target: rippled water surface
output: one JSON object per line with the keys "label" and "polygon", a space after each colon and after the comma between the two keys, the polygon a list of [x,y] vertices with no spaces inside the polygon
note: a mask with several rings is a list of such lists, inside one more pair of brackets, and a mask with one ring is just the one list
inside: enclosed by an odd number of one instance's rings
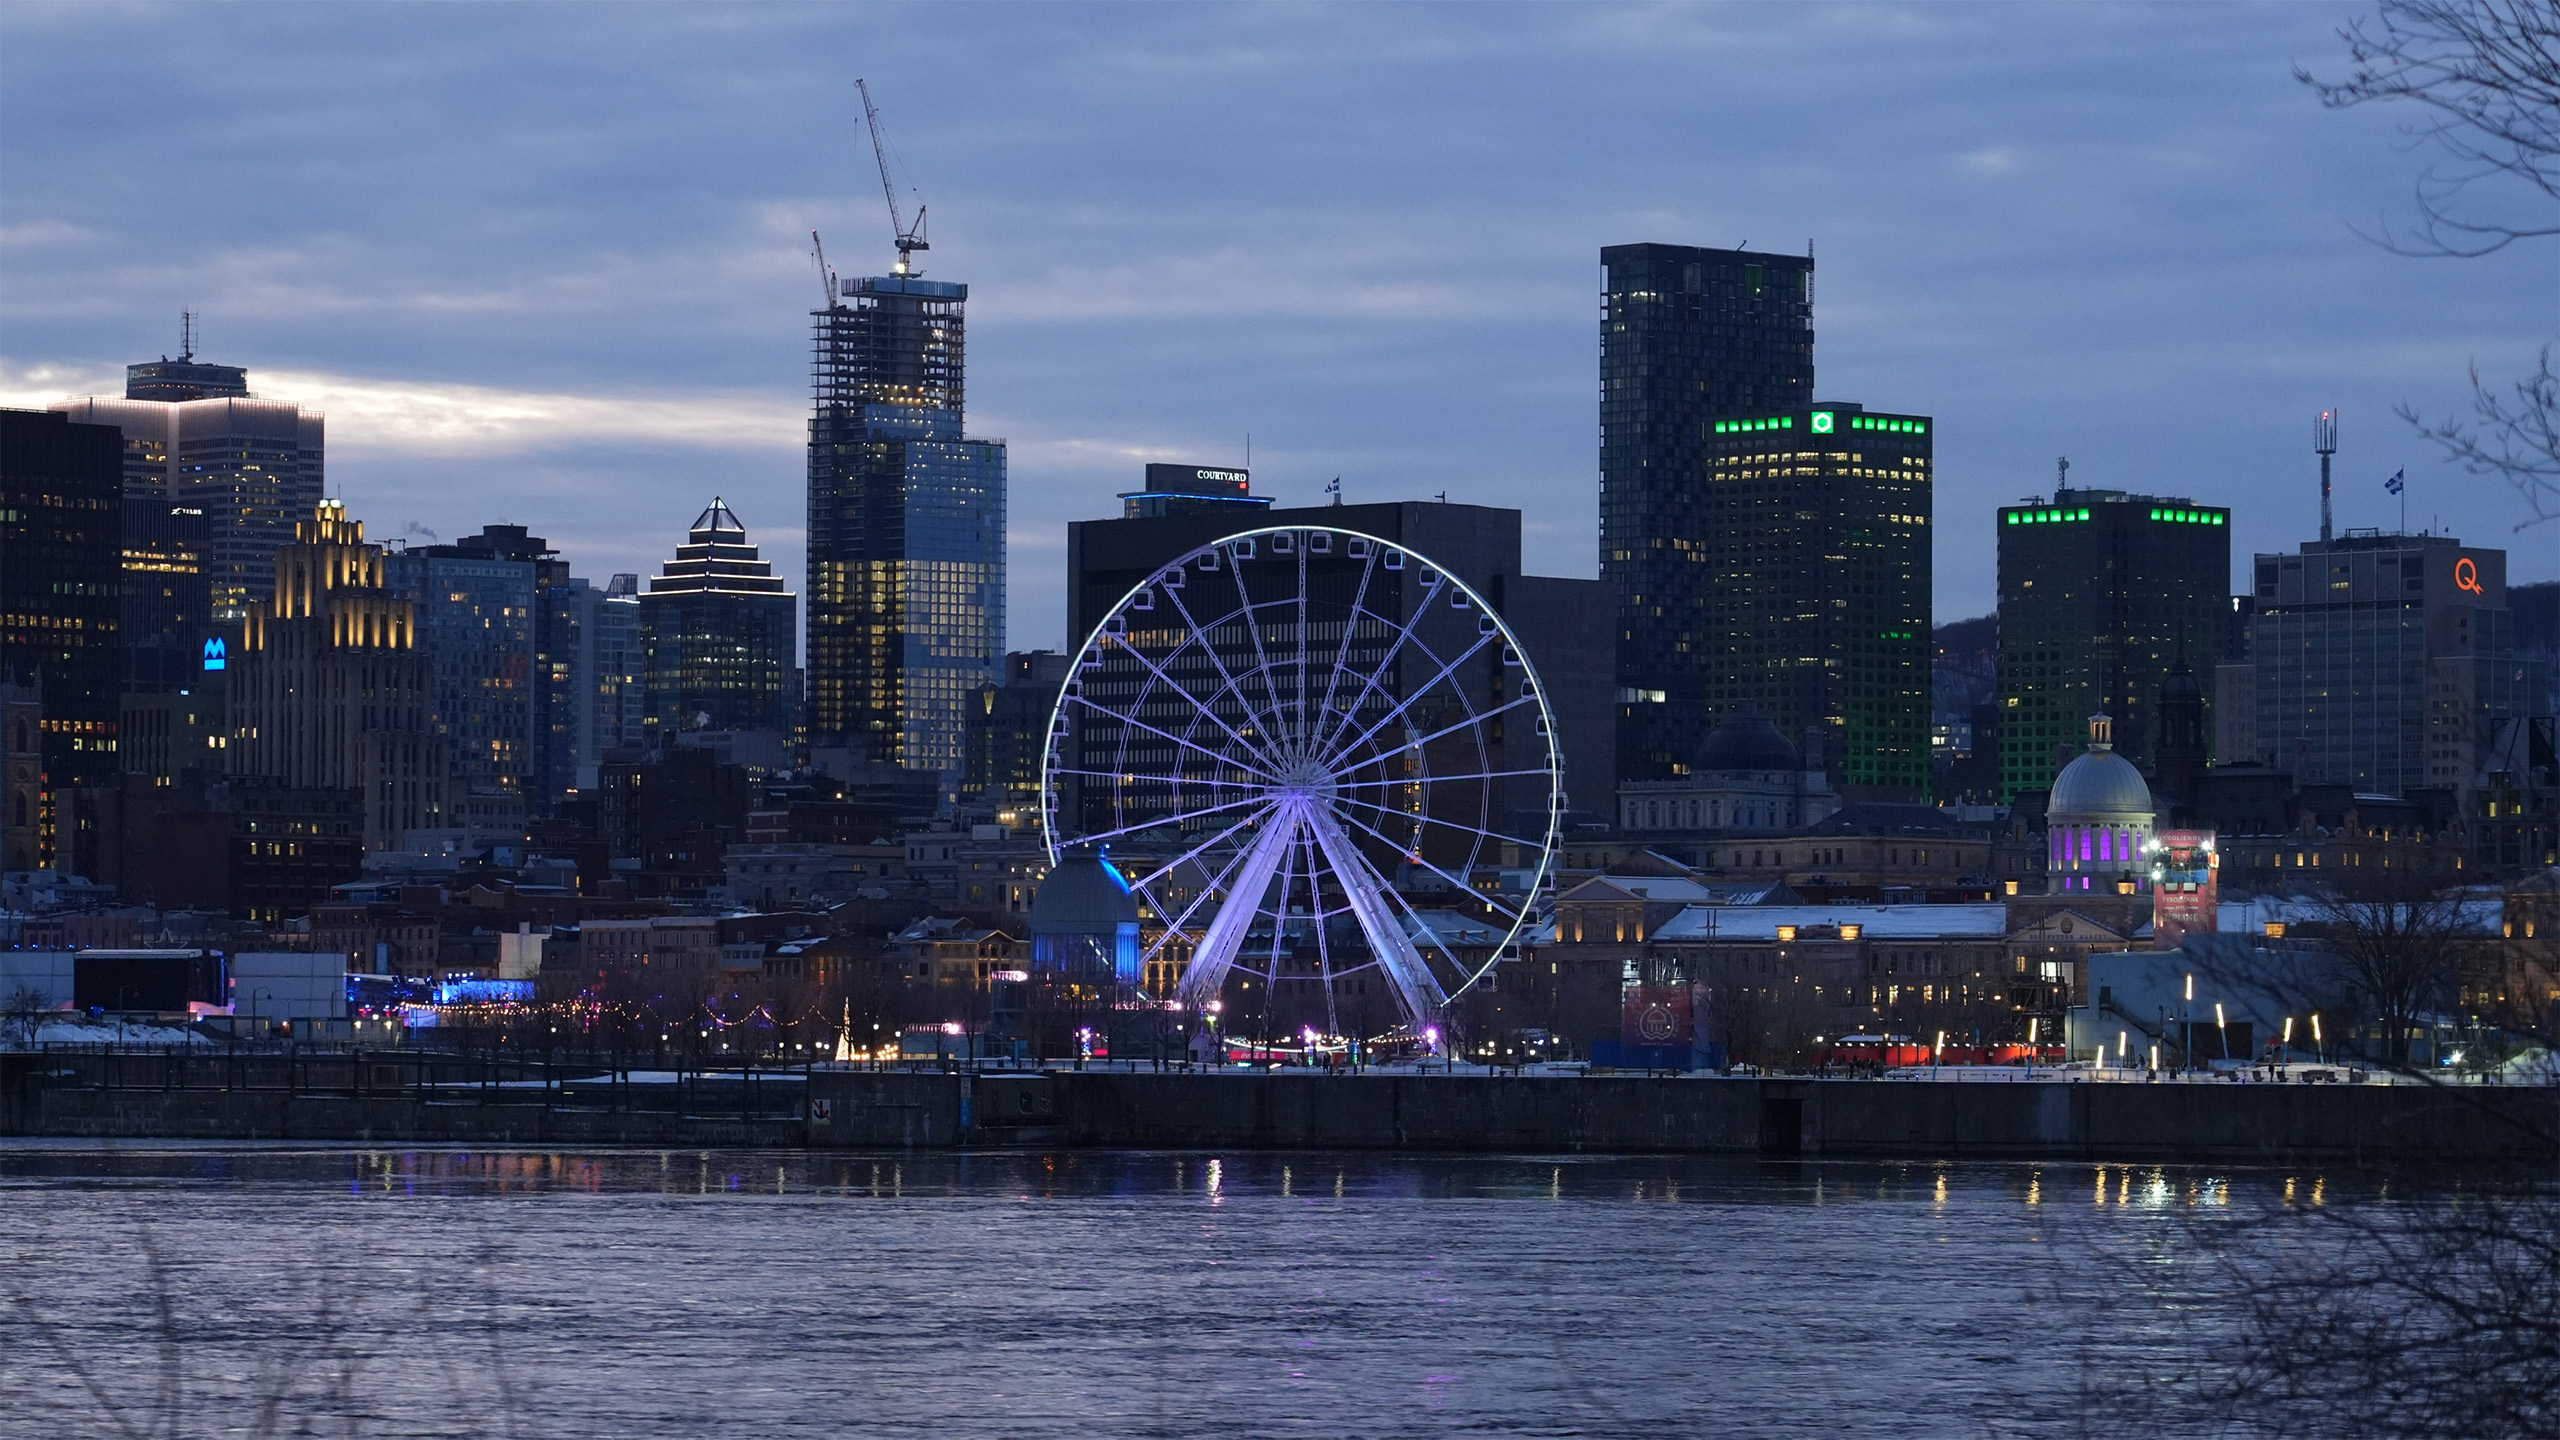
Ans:
{"label": "rippled water surface", "polygon": [[2208,1303],[2166,1322],[2104,1303],[2109,1295],[2175,1284],[2184,1230],[2222,1198],[2327,1183],[2315,1176],[2030,1166],[1948,1166],[1639,1159],[1109,1153],[835,1156],[790,1153],[0,1145],[0,1434],[87,1434],[180,1433],[592,1436],[1797,1435],[2079,1434],[2076,1395],[2088,1374],[2174,1369],[2211,1350],[2218,1317]]}

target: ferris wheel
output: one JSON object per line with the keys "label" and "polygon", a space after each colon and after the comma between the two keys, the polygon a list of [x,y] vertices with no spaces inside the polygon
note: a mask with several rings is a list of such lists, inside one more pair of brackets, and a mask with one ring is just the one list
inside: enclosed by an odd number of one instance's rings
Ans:
{"label": "ferris wheel", "polygon": [[1416,1028],[1483,976],[1522,933],[1549,883],[1564,794],[1552,714],[1522,644],[1481,594],[1418,552],[1381,538],[1336,528],[1295,526],[1232,534],[1147,572],[1103,617],[1074,659],[1049,727],[1043,765],[1043,819],[1051,863],[1077,845],[1108,846],[1141,905],[1144,973],[1188,1009],[1208,1008],[1239,975],[1271,1020],[1349,1034],[1381,994]]}

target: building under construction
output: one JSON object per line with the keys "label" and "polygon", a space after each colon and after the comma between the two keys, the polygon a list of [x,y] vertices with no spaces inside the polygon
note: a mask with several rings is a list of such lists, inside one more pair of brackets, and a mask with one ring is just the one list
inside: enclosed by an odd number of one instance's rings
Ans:
{"label": "building under construction", "polygon": [[965,284],[923,280],[907,272],[903,246],[898,275],[841,279],[826,273],[828,306],[814,314],[814,404],[809,458],[807,687],[812,745],[847,748],[863,761],[925,771],[956,771],[963,762],[966,701],[999,673],[1004,641],[1005,445],[964,437]]}

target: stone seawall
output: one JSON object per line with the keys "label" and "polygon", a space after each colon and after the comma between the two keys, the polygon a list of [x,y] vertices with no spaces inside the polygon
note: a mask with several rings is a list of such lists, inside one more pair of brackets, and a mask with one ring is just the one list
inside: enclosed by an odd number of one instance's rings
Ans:
{"label": "stone seawall", "polygon": [[1951,1158],[2027,1157],[2238,1161],[2319,1158],[2470,1162],[2560,1158],[2560,1091],[2469,1087],[2019,1083],[1985,1084],[1856,1080],[1447,1077],[1171,1076],[1087,1073],[1020,1081],[982,1076],[982,1116],[1000,1120],[1004,1086],[1056,1086],[1056,1127],[1066,1144],[1088,1147],[1363,1148],[1496,1151],[1702,1152]]}
{"label": "stone seawall", "polygon": [[0,1133],[37,1136],[543,1145],[772,1146],[852,1149],[953,1147],[1363,1149],[1456,1152],[1708,1153],[1927,1158],[2045,1158],[2237,1162],[2311,1159],[2475,1163],[2560,1160],[2560,1091],[2404,1085],[1964,1084],[1906,1081],[1066,1072],[974,1075],[820,1070],[750,1087],[712,1077],[685,1089],[570,1082],[550,1088],[319,1094],[256,1085],[143,1087],[64,1070],[0,1064]]}

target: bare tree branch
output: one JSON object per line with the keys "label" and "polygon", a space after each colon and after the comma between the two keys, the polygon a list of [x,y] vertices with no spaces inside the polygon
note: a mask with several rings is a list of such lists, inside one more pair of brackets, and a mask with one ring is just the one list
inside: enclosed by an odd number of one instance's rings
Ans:
{"label": "bare tree branch", "polygon": [[2339,32],[2353,66],[2346,78],[2331,83],[2298,66],[2294,75],[2332,109],[2377,102],[2411,102],[2431,113],[2425,123],[2410,128],[2414,139],[2439,146],[2451,163],[2422,173],[2415,190],[2421,222],[2417,235],[2394,238],[2386,231],[2381,242],[2402,254],[2469,258],[2489,253],[2521,239],[2560,236],[2560,213],[2535,221],[2459,213],[2453,205],[2476,181],[2501,176],[2520,181],[2547,199],[2560,201],[2560,8],[2548,0],[2384,0],[2372,21],[2358,20]]}
{"label": "bare tree branch", "polygon": [[2451,417],[2430,423],[2411,405],[2398,406],[2398,414],[2469,473],[2504,477],[2534,511],[2534,518],[2513,527],[2517,531],[2560,517],[2560,377],[2552,369],[2552,345],[2542,347],[2537,372],[2514,384],[2515,399],[2509,403],[2482,380],[2476,364],[2471,371],[2475,414],[2470,420]]}

